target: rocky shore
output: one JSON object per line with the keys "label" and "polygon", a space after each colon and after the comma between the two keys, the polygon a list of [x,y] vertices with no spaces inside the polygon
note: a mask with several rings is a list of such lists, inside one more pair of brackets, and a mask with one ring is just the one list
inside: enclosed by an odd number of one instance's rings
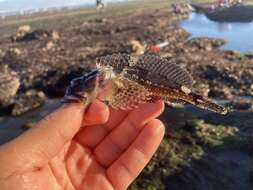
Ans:
{"label": "rocky shore", "polygon": [[115,17],[110,17],[85,21],[80,25],[76,25],[56,31],[44,29],[34,29],[27,27],[19,29],[15,35],[0,39],[0,74],[5,73],[0,78],[0,115],[5,116],[18,116],[42,105],[49,99],[62,97],[71,79],[81,75],[92,68],[96,57],[114,53],[121,53],[138,54],[150,45],[161,44],[168,41],[168,45],[158,50],[160,55],[188,70],[192,75],[195,81],[194,87],[198,93],[224,103],[236,111],[225,117],[190,107],[183,109],[177,109],[167,108],[161,118],[168,127],[165,139],[152,161],[135,183],[129,188],[133,190],[138,189],[156,190],[175,189],[200,190],[205,189],[243,189],[247,190],[252,188],[253,171],[252,166],[252,150],[253,145],[252,138],[253,131],[252,127],[253,95],[253,61],[252,56],[242,54],[238,52],[221,50],[218,48],[226,42],[222,39],[196,38],[189,39],[190,34],[185,31],[177,25],[178,21],[187,17],[186,13],[176,13],[166,10],[151,10],[147,12],[139,11],[131,15]]}
{"label": "rocky shore", "polygon": [[[210,96],[212,98],[219,99],[234,100],[235,96],[253,96],[253,59],[237,52],[229,51],[223,51],[218,49],[221,45],[225,43],[223,39],[212,39],[202,38],[188,40],[189,34],[185,31],[177,26],[176,22],[187,15],[175,14],[171,12],[155,10],[148,13],[140,12],[131,15],[114,18],[108,18],[86,21],[80,25],[62,29],[58,31],[51,31],[43,29],[39,29],[21,32],[19,31],[14,35],[0,40],[0,66],[1,73],[5,72],[9,72],[9,77],[11,77],[20,84],[18,91],[15,89],[17,85],[9,85],[13,87],[12,92],[9,94],[8,79],[1,78],[0,85],[1,91],[5,92],[8,97],[3,103],[0,99],[1,115],[19,115],[40,105],[46,100],[46,97],[53,98],[58,98],[63,96],[66,87],[71,79],[82,74],[91,68],[96,57],[117,52],[134,54],[139,50],[133,47],[131,41],[136,40],[142,47],[146,44],[156,44],[168,41],[169,45],[161,49],[160,54],[172,62],[176,63],[187,69],[193,76],[195,80],[195,87],[201,94]],[[252,110],[252,105],[248,105],[247,108]]]}

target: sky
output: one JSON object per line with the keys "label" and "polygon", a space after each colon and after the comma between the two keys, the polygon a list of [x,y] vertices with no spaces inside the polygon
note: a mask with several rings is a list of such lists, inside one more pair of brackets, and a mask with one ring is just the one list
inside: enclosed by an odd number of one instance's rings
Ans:
{"label": "sky", "polygon": [[[2,12],[21,11],[19,10],[36,9],[43,8],[56,7],[66,6],[85,5],[94,5],[96,1],[94,0],[0,0],[0,13]],[[102,2],[114,2],[121,1],[123,0],[105,0]]]}

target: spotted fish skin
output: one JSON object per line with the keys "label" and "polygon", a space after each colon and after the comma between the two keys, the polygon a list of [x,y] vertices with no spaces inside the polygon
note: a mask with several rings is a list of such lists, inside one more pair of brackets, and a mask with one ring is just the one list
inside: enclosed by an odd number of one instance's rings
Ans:
{"label": "spotted fish skin", "polygon": [[[188,72],[177,65],[166,60],[157,55],[145,55],[134,57],[124,54],[114,54],[101,57],[96,59],[97,72],[94,76],[98,82],[93,83],[93,91],[84,89],[83,93],[87,95],[87,91],[92,92],[93,96],[95,95],[100,99],[106,102],[110,106],[116,109],[129,110],[136,108],[141,104],[158,100],[163,100],[166,102],[183,102],[192,104],[203,109],[207,109],[222,114],[227,114],[227,109],[211,101],[206,98],[192,92],[193,79]],[[78,86],[74,80],[72,86]],[[82,94],[81,91],[78,95]],[[70,92],[69,95],[73,95]],[[105,94],[101,96],[100,94]]]}

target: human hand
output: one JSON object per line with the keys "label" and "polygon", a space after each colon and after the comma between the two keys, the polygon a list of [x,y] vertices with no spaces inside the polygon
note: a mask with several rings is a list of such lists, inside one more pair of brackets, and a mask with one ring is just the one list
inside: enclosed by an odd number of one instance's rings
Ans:
{"label": "human hand", "polygon": [[84,106],[81,104],[72,104],[66,105],[48,116],[38,124],[38,126],[28,131],[16,139],[0,147],[0,184],[1,190],[12,190],[16,189],[23,190],[105,190],[125,190],[129,185],[138,175],[148,162],[160,143],[164,134],[164,125],[158,120],[154,119],[163,112],[164,104],[160,102],[142,105],[137,109],[129,112],[110,109],[104,104],[96,100],[89,107],[84,114]]}

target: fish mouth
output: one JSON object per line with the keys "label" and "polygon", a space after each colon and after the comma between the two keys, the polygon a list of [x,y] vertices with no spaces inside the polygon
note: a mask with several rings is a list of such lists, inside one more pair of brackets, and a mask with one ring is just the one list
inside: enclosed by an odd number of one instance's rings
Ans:
{"label": "fish mouth", "polygon": [[65,95],[62,100],[62,103],[79,103],[83,102],[85,98],[82,96],[82,97],[79,95]]}
{"label": "fish mouth", "polygon": [[63,101],[64,103],[79,102],[83,102],[85,103],[90,93],[91,95],[96,89],[98,81],[98,70],[94,70],[82,76],[74,79],[70,82],[70,86],[67,88],[64,98],[63,96]]}

